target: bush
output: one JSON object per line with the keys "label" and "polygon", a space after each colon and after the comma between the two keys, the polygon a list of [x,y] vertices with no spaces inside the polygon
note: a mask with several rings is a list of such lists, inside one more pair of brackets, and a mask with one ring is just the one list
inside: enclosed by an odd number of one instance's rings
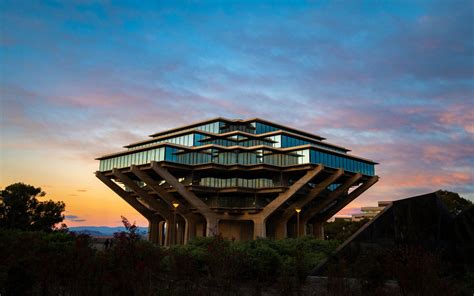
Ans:
{"label": "bush", "polygon": [[243,283],[255,284],[257,288],[281,278],[285,284],[291,278],[302,278],[336,246],[331,242],[319,241],[309,237],[277,241],[260,239],[255,241],[241,242],[233,242],[218,236],[211,238],[197,238],[185,246],[176,246],[166,249],[148,242],[130,237],[128,232],[116,235],[113,246],[104,250],[98,250],[93,247],[91,236],[62,232],[29,232],[14,230],[0,230],[0,295],[99,295],[149,295],[162,294],[177,295],[189,293],[214,295],[229,294],[237,294]]}

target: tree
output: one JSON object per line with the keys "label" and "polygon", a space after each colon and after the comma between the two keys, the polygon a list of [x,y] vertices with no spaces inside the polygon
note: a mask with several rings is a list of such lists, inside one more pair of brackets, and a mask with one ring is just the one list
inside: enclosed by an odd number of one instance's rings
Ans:
{"label": "tree", "polygon": [[459,194],[457,193],[452,192],[448,191],[440,190],[439,189],[438,194],[443,202],[445,204],[449,211],[455,215],[459,215],[458,214],[472,206],[473,204],[471,201],[459,196]]}
{"label": "tree", "polygon": [[12,228],[24,230],[41,231],[52,231],[55,224],[62,222],[64,218],[63,213],[65,209],[65,204],[61,201],[55,202],[51,200],[43,201],[39,201],[37,197],[42,197],[46,194],[39,188],[22,183],[17,183],[7,186],[4,190],[0,190],[0,228]]}
{"label": "tree", "polygon": [[364,219],[359,221],[352,221],[336,220],[332,222],[325,222],[324,228],[325,238],[329,240],[335,240],[344,241],[351,236],[366,223],[370,220]]}

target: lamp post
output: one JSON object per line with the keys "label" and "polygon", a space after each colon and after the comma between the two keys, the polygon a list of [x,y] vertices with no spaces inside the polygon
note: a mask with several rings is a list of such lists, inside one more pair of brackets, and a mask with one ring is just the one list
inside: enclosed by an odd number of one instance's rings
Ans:
{"label": "lamp post", "polygon": [[173,215],[173,227],[172,232],[173,230],[173,237],[172,235],[173,240],[172,244],[175,245],[177,241],[177,228],[176,213],[178,206],[179,208],[179,203],[177,201],[173,201],[172,204],[174,208]]}
{"label": "lamp post", "polygon": [[300,216],[301,208],[295,208],[295,210],[297,214],[297,232],[296,237],[299,238],[300,230]]}

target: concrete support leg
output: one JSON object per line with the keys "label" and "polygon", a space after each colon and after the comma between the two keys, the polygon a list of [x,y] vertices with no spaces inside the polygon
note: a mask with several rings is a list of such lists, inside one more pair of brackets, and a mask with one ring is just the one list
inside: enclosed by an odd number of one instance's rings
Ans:
{"label": "concrete support leg", "polygon": [[170,238],[169,245],[175,245],[177,241],[176,224],[176,216],[172,214],[169,220],[169,225],[168,225],[170,232]]}
{"label": "concrete support leg", "polygon": [[165,244],[165,240],[163,239],[167,236],[164,235],[164,229],[165,221],[160,221],[159,224],[159,231],[158,236],[159,244],[162,246],[166,245]]}
{"label": "concrete support leg", "polygon": [[194,219],[188,218],[186,219],[185,232],[185,239],[184,244],[187,244],[188,242],[196,237],[196,222]]}
{"label": "concrete support leg", "polygon": [[173,234],[172,227],[173,223],[171,220],[171,219],[166,221],[166,232],[165,245],[167,246],[171,246],[173,241],[172,238]]}
{"label": "concrete support leg", "polygon": [[323,222],[314,222],[313,225],[313,235],[318,239],[324,240],[324,231]]}
{"label": "concrete support leg", "polygon": [[206,237],[213,237],[211,236],[219,235],[219,219],[206,217]]}
{"label": "concrete support leg", "polygon": [[263,219],[255,219],[253,220],[254,224],[254,230],[253,237],[254,239],[261,238],[266,238],[266,227],[265,220]]}
{"label": "concrete support leg", "polygon": [[149,241],[155,244],[159,244],[160,243],[159,236],[159,231],[160,233],[159,225],[160,221],[157,217],[156,219],[151,219],[149,220],[148,237]]}
{"label": "concrete support leg", "polygon": [[287,237],[287,221],[281,221],[277,223],[276,226],[275,238],[278,239],[283,239]]}
{"label": "concrete support leg", "polygon": [[184,234],[185,234],[184,230],[185,228],[185,224],[180,222],[177,222],[176,225],[176,244],[180,245],[184,244]]}
{"label": "concrete support leg", "polygon": [[307,232],[306,229],[307,222],[306,224],[304,221],[300,221],[299,230],[299,237],[305,236]]}

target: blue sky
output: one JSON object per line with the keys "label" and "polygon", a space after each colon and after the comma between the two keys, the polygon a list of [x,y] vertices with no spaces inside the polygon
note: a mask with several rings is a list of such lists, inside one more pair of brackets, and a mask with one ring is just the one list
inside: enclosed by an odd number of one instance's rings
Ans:
{"label": "blue sky", "polygon": [[[325,136],[330,142],[351,148],[354,153],[381,162],[376,171],[382,180],[348,208],[440,189],[456,191],[473,200],[474,130],[473,76],[474,68],[474,5],[472,1],[390,1],[216,2],[170,1],[161,3],[114,1],[0,1],[1,35],[0,53],[1,89],[1,186],[20,180],[26,180],[54,194],[53,198],[61,200],[70,196],[70,215],[85,217],[90,210],[85,204],[98,205],[105,194],[91,173],[99,167],[94,158],[158,131],[217,116],[236,118],[261,117]],[[61,176],[73,170],[75,178],[65,179]],[[85,223],[98,220],[87,217]]]}

